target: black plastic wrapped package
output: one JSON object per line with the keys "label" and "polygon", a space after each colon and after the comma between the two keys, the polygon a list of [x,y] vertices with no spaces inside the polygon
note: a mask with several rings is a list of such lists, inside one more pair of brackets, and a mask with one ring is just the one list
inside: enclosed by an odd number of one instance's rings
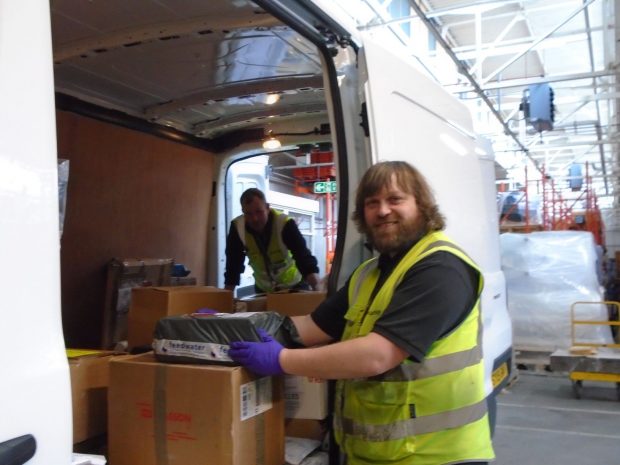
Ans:
{"label": "black plastic wrapped package", "polygon": [[156,326],[154,334],[153,348],[156,358],[160,361],[170,363],[186,363],[232,365],[237,364],[228,356],[229,344],[234,341],[244,341],[257,342],[261,340],[257,329],[262,328],[287,348],[299,346],[297,333],[291,319],[276,312],[248,312],[231,314],[227,313],[181,315],[167,317],[159,320]]}

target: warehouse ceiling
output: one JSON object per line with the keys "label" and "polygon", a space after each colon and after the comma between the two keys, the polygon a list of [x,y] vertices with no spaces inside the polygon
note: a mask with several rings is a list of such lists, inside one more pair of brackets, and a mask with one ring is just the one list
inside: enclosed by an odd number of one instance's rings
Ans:
{"label": "warehouse ceiling", "polygon": [[[497,159],[513,178],[525,182],[525,164],[529,165],[528,180],[552,177],[559,186],[567,184],[570,166],[577,163],[583,174],[589,174],[600,205],[611,206],[619,192],[618,145],[620,141],[616,116],[617,32],[614,0],[385,0],[360,0],[365,9],[358,17],[362,28],[390,28],[449,91],[465,101],[472,110],[477,130],[492,140]],[[524,93],[541,88],[540,84],[548,84],[554,92],[555,119],[552,129],[540,131],[526,120],[522,105]],[[424,38],[427,28],[433,35],[432,39]]]}

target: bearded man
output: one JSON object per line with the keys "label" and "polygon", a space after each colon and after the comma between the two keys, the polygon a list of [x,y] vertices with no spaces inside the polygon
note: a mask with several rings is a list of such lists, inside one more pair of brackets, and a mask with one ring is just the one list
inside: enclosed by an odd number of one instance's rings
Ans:
{"label": "bearded man", "polygon": [[233,359],[260,375],[289,374],[337,380],[333,427],[336,439],[349,465],[398,465],[483,464],[494,458],[485,399],[479,302],[483,284],[480,269],[443,231],[445,224],[428,183],[417,169],[405,162],[392,161],[374,164],[364,175],[357,191],[353,219],[380,255],[361,264],[354,272],[344,287],[326,300],[310,315],[292,318],[305,348],[285,349],[266,333],[262,333],[263,342],[233,342],[229,353]]}

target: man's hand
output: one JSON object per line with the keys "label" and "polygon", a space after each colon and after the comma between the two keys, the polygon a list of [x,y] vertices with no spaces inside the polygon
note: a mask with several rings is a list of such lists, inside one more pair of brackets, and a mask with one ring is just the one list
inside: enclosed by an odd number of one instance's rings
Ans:
{"label": "man's hand", "polygon": [[320,284],[320,279],[318,274],[317,273],[313,273],[311,274],[310,274],[305,277],[305,281],[309,284],[312,290],[319,290]]}
{"label": "man's hand", "polygon": [[234,361],[241,364],[251,371],[261,376],[266,376],[279,375],[284,373],[280,365],[279,358],[280,353],[283,349],[282,345],[273,339],[271,335],[259,327],[257,330],[261,338],[262,342],[256,342],[236,341],[231,343],[228,354]]}

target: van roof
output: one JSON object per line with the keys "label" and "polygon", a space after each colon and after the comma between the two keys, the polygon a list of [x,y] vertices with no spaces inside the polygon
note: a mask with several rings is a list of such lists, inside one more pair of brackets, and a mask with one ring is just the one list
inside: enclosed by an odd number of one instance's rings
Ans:
{"label": "van roof", "polygon": [[314,44],[249,0],[185,0],[180,4],[169,0],[82,2],[64,1],[51,2],[55,85],[59,101],[84,103],[132,117],[194,137],[211,141],[226,137],[237,137],[241,131],[260,139],[268,128],[290,128],[303,122],[304,130],[328,124],[320,54]]}

